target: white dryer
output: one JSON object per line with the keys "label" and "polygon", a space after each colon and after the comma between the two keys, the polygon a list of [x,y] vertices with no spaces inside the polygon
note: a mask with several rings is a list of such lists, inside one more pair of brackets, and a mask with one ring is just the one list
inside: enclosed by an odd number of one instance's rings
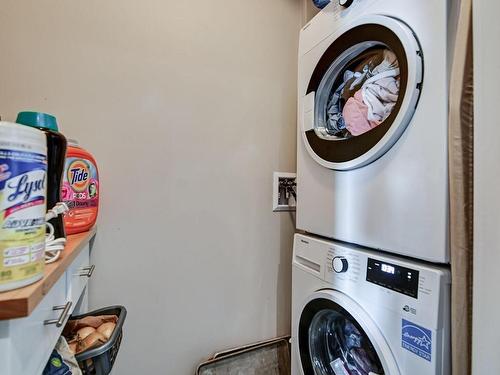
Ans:
{"label": "white dryer", "polygon": [[450,1],[384,0],[334,0],[301,30],[299,51],[298,118],[298,151],[297,164],[298,182],[297,229],[331,238],[439,263],[449,263],[448,237],[447,131],[449,52],[454,25]]}
{"label": "white dryer", "polygon": [[353,246],[296,234],[294,246],[292,284],[292,375],[450,375],[450,275],[447,269],[421,262],[416,262],[393,256],[365,250]]}

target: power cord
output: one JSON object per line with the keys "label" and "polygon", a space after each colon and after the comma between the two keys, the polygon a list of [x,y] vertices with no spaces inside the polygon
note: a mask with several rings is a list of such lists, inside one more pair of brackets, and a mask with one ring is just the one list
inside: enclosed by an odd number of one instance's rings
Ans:
{"label": "power cord", "polygon": [[46,221],[46,225],[49,231],[46,235],[45,244],[45,263],[48,264],[52,263],[58,260],[60,256],[62,250],[64,250],[66,242],[66,238],[62,237],[56,239],[54,235],[54,226],[48,221],[50,220],[58,216],[58,215],[66,213],[69,209],[66,203],[60,202],[47,212],[45,217]]}

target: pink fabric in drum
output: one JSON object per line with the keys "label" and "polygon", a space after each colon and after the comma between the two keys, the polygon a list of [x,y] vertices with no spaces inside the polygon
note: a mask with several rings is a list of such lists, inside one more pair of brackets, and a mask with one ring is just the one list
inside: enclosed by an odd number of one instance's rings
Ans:
{"label": "pink fabric in drum", "polygon": [[358,90],[353,97],[349,98],[344,107],[343,112],[343,116],[348,130],[353,136],[357,136],[365,133],[379,125],[380,125],[381,121],[369,121],[367,117],[368,117],[368,109],[367,105],[363,102],[362,91]]}

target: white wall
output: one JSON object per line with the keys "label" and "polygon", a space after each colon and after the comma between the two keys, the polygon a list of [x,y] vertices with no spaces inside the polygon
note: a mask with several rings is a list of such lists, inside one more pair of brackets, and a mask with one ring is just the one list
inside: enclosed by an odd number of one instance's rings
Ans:
{"label": "white wall", "polygon": [[500,3],[493,1],[477,1],[473,2],[474,12],[474,63],[475,79],[474,160],[475,175],[474,180],[474,254],[473,353],[473,375],[500,374],[500,359],[499,355],[500,331],[498,324],[500,305],[499,280],[500,250],[500,201],[498,193],[500,182],[499,166],[500,158],[500,130],[498,116],[500,77],[494,73],[500,71],[500,50],[496,47],[500,34],[500,25],[498,18],[500,11]]}
{"label": "white wall", "polygon": [[271,213],[272,171],[295,171],[296,77],[296,51],[303,8],[300,0],[147,0],[88,0],[84,1],[50,0],[2,0],[0,11],[0,113],[3,119],[13,120],[18,110],[34,109],[56,114],[65,135],[76,138],[97,157],[101,174],[101,214],[93,261],[97,266],[91,285],[91,307],[123,303],[129,310],[122,348],[115,374],[165,374],[180,375],[193,373],[195,364],[213,351],[289,333],[290,278],[293,219],[292,215]]}

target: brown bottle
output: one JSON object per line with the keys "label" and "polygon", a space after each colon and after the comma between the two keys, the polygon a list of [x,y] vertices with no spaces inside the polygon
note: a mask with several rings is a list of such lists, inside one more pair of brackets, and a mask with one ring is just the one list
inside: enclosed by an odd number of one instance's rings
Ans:
{"label": "brown bottle", "polygon": [[[36,112],[20,112],[17,117],[17,123],[33,127],[42,131],[46,134],[47,144],[47,210],[53,208],[57,203],[62,201],[60,193],[61,189],[65,160],[67,145],[67,141],[64,135],[58,132],[57,122],[55,117],[48,114]],[[55,238],[66,237],[63,220],[63,216],[61,215],[48,221],[53,225]]]}

